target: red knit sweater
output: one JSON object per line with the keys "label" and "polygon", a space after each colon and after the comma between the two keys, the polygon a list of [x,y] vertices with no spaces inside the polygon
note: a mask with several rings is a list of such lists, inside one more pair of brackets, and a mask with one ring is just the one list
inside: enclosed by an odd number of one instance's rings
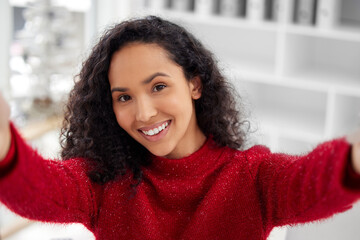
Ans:
{"label": "red knit sweater", "polygon": [[257,146],[245,151],[238,151],[226,147],[218,148],[210,138],[198,151],[187,157],[175,160],[155,157],[151,166],[143,169],[144,175],[135,197],[130,198],[131,191],[132,175],[130,171],[124,176],[103,186],[92,183],[86,175],[87,167],[83,159],[73,159],[65,161],[45,160],[27,145],[12,125],[12,146],[6,158],[0,165],[0,200],[13,211],[27,218],[48,222],[68,223],[75,222],[84,224],[98,239],[110,240],[115,239],[146,239],[150,240],[183,239],[211,240],[216,239],[266,239],[273,227],[289,224],[301,223],[327,217],[350,208],[352,203],[360,197],[360,193],[345,186],[344,181],[346,170],[349,145],[344,139],[333,140],[320,145],[307,156],[291,156],[283,154],[272,154],[265,146]]}

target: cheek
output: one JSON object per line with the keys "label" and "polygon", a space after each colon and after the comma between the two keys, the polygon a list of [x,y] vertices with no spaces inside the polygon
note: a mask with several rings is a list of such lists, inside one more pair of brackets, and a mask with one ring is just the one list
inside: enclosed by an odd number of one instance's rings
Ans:
{"label": "cheek", "polygon": [[162,107],[161,108],[169,114],[176,116],[181,118],[186,117],[192,112],[192,108],[193,106],[191,97],[187,96],[186,92],[181,94],[178,94],[166,99],[166,101],[162,101],[161,105]]}
{"label": "cheek", "polygon": [[113,109],[118,123],[120,127],[124,129],[125,130],[129,129],[131,125],[132,121],[131,114],[127,111],[123,109],[122,110],[116,109],[115,108]]}

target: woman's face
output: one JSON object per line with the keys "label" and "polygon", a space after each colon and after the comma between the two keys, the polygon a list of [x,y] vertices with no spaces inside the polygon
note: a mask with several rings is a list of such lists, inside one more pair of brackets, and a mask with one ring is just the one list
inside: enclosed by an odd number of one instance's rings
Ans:
{"label": "woman's face", "polygon": [[189,81],[185,78],[182,68],[173,62],[168,56],[167,52],[157,44],[132,43],[122,48],[112,56],[110,67],[108,75],[112,94],[113,104],[113,108],[118,124],[131,136],[151,152],[152,154],[169,158],[180,158],[189,155],[201,147],[206,138],[197,124],[193,100],[200,98],[201,94],[201,81],[197,76]]}

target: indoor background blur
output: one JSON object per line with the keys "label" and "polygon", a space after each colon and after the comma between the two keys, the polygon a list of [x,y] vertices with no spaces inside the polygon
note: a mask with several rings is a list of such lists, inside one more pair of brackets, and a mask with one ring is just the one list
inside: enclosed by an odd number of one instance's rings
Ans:
{"label": "indoor background blur", "polygon": [[[0,89],[11,105],[13,122],[20,128],[25,138],[44,155],[53,158],[59,157],[59,131],[64,103],[82,64],[92,46],[107,26],[129,18],[152,14],[161,16],[179,23],[187,28],[214,52],[224,73],[240,93],[250,120],[252,133],[249,145],[260,143],[269,146],[271,150],[297,154],[306,153],[321,141],[351,133],[360,127],[360,1],[356,0],[75,0],[0,0],[0,31],[3,35],[0,39]],[[319,239],[360,239],[360,205],[356,204],[353,209],[323,222],[283,228],[274,230],[270,238],[274,240]],[[68,239],[77,240],[94,238],[85,228],[76,224],[67,226],[32,222],[16,216],[0,205],[0,239],[12,240],[39,239]]]}

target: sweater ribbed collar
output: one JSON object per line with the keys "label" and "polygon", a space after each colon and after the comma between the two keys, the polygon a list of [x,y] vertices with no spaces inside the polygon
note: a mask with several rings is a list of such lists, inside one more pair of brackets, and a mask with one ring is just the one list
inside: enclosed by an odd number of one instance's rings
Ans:
{"label": "sweater ribbed collar", "polygon": [[196,151],[190,155],[180,159],[171,159],[163,157],[152,155],[152,162],[145,171],[149,171],[153,174],[158,175],[162,175],[167,178],[192,176],[194,177],[207,172],[216,167],[216,164],[224,148],[219,148],[216,144],[212,137],[208,137],[204,144]]}

